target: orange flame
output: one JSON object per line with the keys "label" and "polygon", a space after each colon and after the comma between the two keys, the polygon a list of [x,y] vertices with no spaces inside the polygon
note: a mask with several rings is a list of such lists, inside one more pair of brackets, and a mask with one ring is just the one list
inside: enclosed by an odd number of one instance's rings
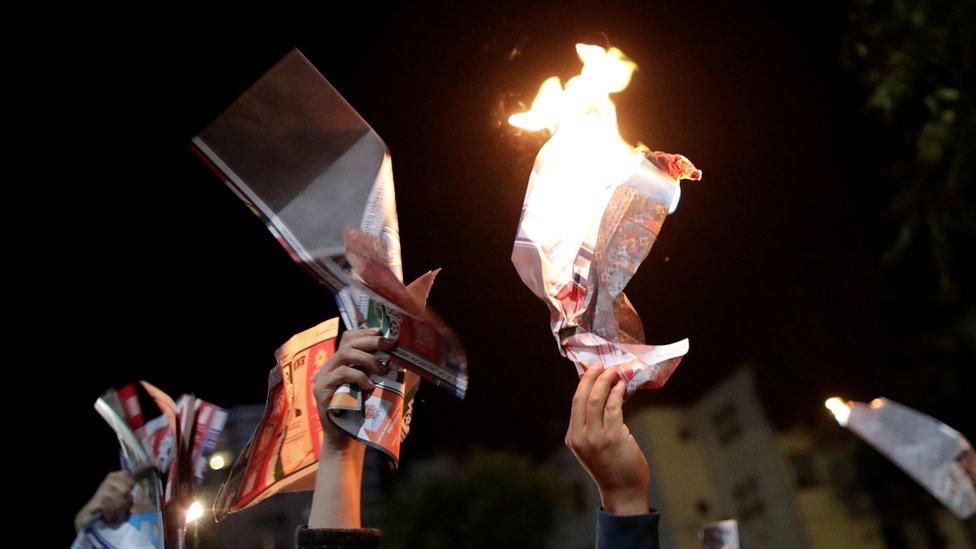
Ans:
{"label": "orange flame", "polygon": [[846,426],[850,416],[853,403],[848,402],[838,397],[831,397],[825,401],[825,407],[830,410],[838,423],[842,426]]}

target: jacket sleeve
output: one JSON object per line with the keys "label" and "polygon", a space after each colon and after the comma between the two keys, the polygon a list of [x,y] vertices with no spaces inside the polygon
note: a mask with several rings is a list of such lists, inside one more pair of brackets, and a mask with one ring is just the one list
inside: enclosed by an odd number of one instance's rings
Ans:
{"label": "jacket sleeve", "polygon": [[303,525],[297,529],[295,545],[297,549],[347,549],[378,548],[382,532],[376,529],[310,529]]}
{"label": "jacket sleeve", "polygon": [[605,512],[601,509],[598,515],[596,549],[659,549],[658,525],[660,518],[660,514],[654,510],[644,515],[616,516]]}

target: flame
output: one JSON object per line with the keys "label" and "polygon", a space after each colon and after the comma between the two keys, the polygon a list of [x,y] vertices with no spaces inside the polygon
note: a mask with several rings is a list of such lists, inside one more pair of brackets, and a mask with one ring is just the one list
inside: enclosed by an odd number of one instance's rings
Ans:
{"label": "flame", "polygon": [[626,88],[636,67],[618,48],[605,49],[595,45],[577,44],[576,51],[583,64],[580,74],[571,78],[564,87],[558,77],[551,77],[543,83],[529,111],[512,115],[508,120],[511,125],[530,131],[550,130],[552,136],[540,152],[537,160],[550,178],[561,182],[560,195],[578,200],[590,198],[622,182],[635,167],[644,159],[643,152],[626,143],[619,133],[615,106],[609,96]]}
{"label": "flame", "polygon": [[838,397],[831,397],[825,401],[825,406],[834,416],[837,422],[842,426],[846,426],[851,413],[852,403],[845,401]]}
{"label": "flame", "polygon": [[622,142],[617,128],[615,106],[608,96],[626,88],[636,67],[617,47],[606,50],[599,46],[576,44],[576,52],[584,64],[580,74],[570,79],[564,89],[559,78],[554,76],[543,83],[528,112],[515,114],[509,118],[509,124],[532,132],[547,129],[554,134],[560,126],[568,123],[588,121],[599,125],[613,138]]}
{"label": "flame", "polygon": [[617,124],[616,108],[609,96],[626,88],[636,67],[619,49],[577,44],[576,51],[583,64],[582,70],[563,85],[557,76],[544,81],[528,112],[513,114],[508,120],[511,125],[530,131],[549,130],[552,135],[539,152],[533,170],[536,182],[526,193],[526,204],[532,203],[535,220],[522,221],[532,225],[534,240],[553,244],[547,251],[554,264],[571,264],[587,234],[604,213],[598,205],[605,204],[618,186],[636,177],[659,179],[658,185],[674,189],[668,198],[676,206],[678,184],[675,180],[640,167],[645,160],[644,149],[628,145],[620,135]]}
{"label": "flame", "polygon": [[881,398],[874,398],[870,403],[870,408],[876,410],[880,408],[884,405],[884,400]]}

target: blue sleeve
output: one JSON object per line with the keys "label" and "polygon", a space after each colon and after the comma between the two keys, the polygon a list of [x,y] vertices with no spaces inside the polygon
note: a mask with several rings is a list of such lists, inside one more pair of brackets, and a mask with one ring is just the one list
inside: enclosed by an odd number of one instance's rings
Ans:
{"label": "blue sleeve", "polygon": [[659,549],[658,526],[660,515],[657,511],[641,515],[623,516],[616,516],[605,512],[601,509],[598,514],[596,549]]}

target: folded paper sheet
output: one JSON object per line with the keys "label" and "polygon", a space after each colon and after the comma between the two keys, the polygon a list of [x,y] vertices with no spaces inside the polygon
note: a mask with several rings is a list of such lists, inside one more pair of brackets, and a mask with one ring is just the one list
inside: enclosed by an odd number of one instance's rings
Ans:
{"label": "folded paper sheet", "polygon": [[[400,430],[396,432],[397,445],[374,441],[363,435],[363,425],[371,421],[371,402],[394,397],[397,409],[408,411],[420,376],[462,398],[467,390],[466,355],[456,335],[426,305],[426,297],[435,273],[428,273],[409,286],[403,284],[391,159],[384,142],[299,51],[293,49],[192,141],[195,151],[264,222],[295,261],[335,294],[347,330],[365,326],[381,328],[384,336],[398,341],[388,376],[372,378],[379,388],[365,396],[356,387],[344,386],[332,403],[330,418],[338,427],[381,449],[395,461],[399,454]],[[382,387],[401,387],[398,395],[382,394]]]}
{"label": "folded paper sheet", "polygon": [[680,196],[680,179],[700,179],[701,173],[686,158],[630,146],[620,138],[616,125],[616,110],[608,95],[625,88],[635,67],[617,50],[579,44],[576,49],[585,67],[563,88],[555,77],[545,82],[528,112],[512,116],[509,123],[530,130],[548,129],[553,134],[539,152],[530,177],[511,260],[526,286],[550,307],[552,331],[562,353],[576,364],[579,372],[592,367],[614,367],[627,383],[628,394],[641,387],[657,388],[664,384],[688,350],[688,340],[666,345],[646,345],[640,319],[623,290],[653,246],[667,214],[675,209]]}
{"label": "folded paper sheet", "polygon": [[827,401],[827,406],[834,414],[838,422],[858,435],[887,457],[918,482],[957,516],[964,519],[976,515],[976,454],[972,445],[962,434],[934,418],[891,400],[879,397],[868,404],[859,402],[845,402],[835,397]]}
{"label": "folded paper sheet", "polygon": [[[231,513],[248,508],[280,492],[304,491],[313,489],[323,437],[323,431],[313,390],[315,375],[335,353],[339,319],[333,318],[293,336],[275,352],[277,365],[269,373],[266,406],[258,427],[234,462],[214,502],[214,516],[219,520]],[[376,388],[367,395],[361,410],[353,403],[348,412],[336,408],[352,398],[347,389],[339,388],[340,396],[334,398],[329,410],[335,423],[361,440],[387,454],[395,464],[398,460],[400,444],[408,433],[412,415],[411,404],[417,388],[417,378],[404,369],[383,377],[374,377]]]}
{"label": "folded paper sheet", "polygon": [[334,318],[292,337],[275,353],[277,364],[269,373],[267,399],[263,416],[251,438],[237,457],[214,502],[214,515],[219,520],[230,513],[249,507],[278,492],[312,489],[322,438],[322,429],[313,392],[315,372],[334,354],[338,327],[338,318]]}

